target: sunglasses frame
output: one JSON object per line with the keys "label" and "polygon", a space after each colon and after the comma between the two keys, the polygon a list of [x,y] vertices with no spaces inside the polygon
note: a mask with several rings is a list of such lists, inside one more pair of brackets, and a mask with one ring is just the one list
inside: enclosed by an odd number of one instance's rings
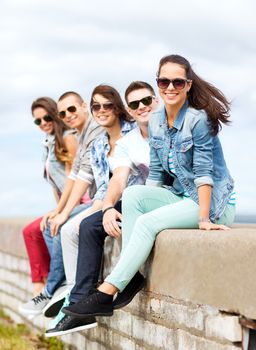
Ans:
{"label": "sunglasses frame", "polygon": [[68,107],[67,106],[66,110],[63,110],[58,113],[59,118],[61,119],[65,119],[66,117],[66,111],[70,112],[71,113],[75,113],[77,111],[77,107],[74,105],[72,105]]}
{"label": "sunglasses frame", "polygon": [[51,122],[53,121],[53,117],[49,115],[46,115],[41,118],[34,118],[33,123],[34,121],[35,125],[40,126],[42,121],[42,118],[45,122],[49,123],[47,122]]}
{"label": "sunglasses frame", "polygon": [[91,106],[91,112],[97,113],[103,108],[104,111],[112,111],[114,108],[115,107],[113,102],[110,102],[101,104],[97,102],[98,103],[93,103]]}
{"label": "sunglasses frame", "polygon": [[[145,106],[150,106],[152,104],[153,100],[156,97],[151,95],[150,95],[148,96],[147,96],[139,100],[135,100],[130,102],[127,104],[130,109],[135,110],[139,108],[140,103],[141,103]],[[130,105],[134,105],[134,109],[132,106]],[[149,102],[146,102],[147,101]]]}
{"label": "sunglasses frame", "polygon": [[[187,82],[188,83],[192,81],[190,79],[176,78],[172,79],[164,78],[156,78],[157,86],[161,89],[167,89],[171,82],[175,90],[183,90],[185,87]],[[182,87],[177,87],[177,84],[179,84],[179,82],[183,82],[184,84],[184,86]],[[166,81],[166,84],[161,85],[160,81]]]}

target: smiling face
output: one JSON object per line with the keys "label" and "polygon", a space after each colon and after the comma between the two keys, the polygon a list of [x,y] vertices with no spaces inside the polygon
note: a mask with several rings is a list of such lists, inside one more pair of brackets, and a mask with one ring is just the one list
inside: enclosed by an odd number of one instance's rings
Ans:
{"label": "smiling face", "polygon": [[68,95],[68,96],[59,101],[57,105],[59,114],[60,112],[64,114],[64,118],[62,118],[62,119],[65,124],[71,128],[74,128],[81,132],[85,124],[87,116],[87,106],[85,102],[81,103],[80,103],[75,95]]}
{"label": "smiling face", "polygon": [[114,106],[113,102],[103,96],[99,94],[95,94],[92,99],[92,103],[91,107],[92,109],[92,113],[95,119],[98,124],[105,128],[111,128],[115,126],[116,125],[120,124],[119,117],[115,115],[114,110]]}
{"label": "smiling face", "polygon": [[[139,102],[138,108],[134,110],[128,107],[128,111],[131,116],[136,120],[138,124],[143,125],[147,125],[150,117],[150,115],[158,106],[158,99],[154,96],[151,104],[147,106],[145,105],[141,102]],[[135,101],[139,101],[146,97],[153,96],[151,91],[150,90],[146,88],[141,88],[143,89],[134,90],[130,92],[127,96],[127,102],[128,106],[131,102]]]}
{"label": "smiling face", "polygon": [[49,114],[45,109],[41,107],[38,107],[33,110],[33,115],[34,119],[40,119],[41,122],[38,126],[42,131],[48,134],[52,134],[54,131],[54,125],[52,121],[48,122],[43,119],[44,116],[48,116]]}
{"label": "smiling face", "polygon": [[[169,108],[176,107],[180,108],[185,102],[187,97],[187,94],[191,87],[192,83],[191,81],[185,83],[184,89],[179,90],[174,88],[173,84],[171,82],[167,88],[159,88],[159,93],[164,102],[167,111]],[[172,80],[178,78],[187,80],[185,69],[181,65],[174,63],[168,62],[161,67],[159,74],[159,79],[168,79]]]}

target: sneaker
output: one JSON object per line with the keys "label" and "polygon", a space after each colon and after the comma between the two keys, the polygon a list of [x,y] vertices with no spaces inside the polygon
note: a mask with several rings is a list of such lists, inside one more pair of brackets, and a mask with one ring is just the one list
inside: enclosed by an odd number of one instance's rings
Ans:
{"label": "sneaker", "polygon": [[52,329],[56,327],[58,323],[62,320],[65,315],[62,311],[63,308],[68,306],[70,305],[69,298],[69,293],[65,298],[65,300],[59,312],[55,318],[50,321],[49,325],[49,329]]}
{"label": "sneaker", "polygon": [[74,304],[67,307],[63,308],[63,312],[67,315],[76,317],[95,316],[113,316],[113,296],[102,292],[98,290],[96,291],[80,301]]}
{"label": "sneaker", "polygon": [[53,317],[57,316],[58,313],[62,307],[65,300],[65,298],[68,294],[70,290],[70,288],[67,288],[66,284],[65,286],[62,286],[56,290],[51,300],[45,307],[42,311],[45,317]]}
{"label": "sneaker", "polygon": [[118,293],[117,296],[113,302],[113,309],[118,309],[123,307],[130,303],[136,294],[145,286],[146,280],[143,275],[139,272],[137,272],[134,277],[133,277],[129,283],[122,292]]}
{"label": "sneaker", "polygon": [[81,318],[77,318],[70,316],[64,315],[64,316],[55,327],[47,330],[44,337],[48,337],[59,336],[79,331],[92,328],[97,326],[97,323],[95,317],[86,317],[82,319]]}
{"label": "sneaker", "polygon": [[49,303],[50,300],[42,291],[39,295],[33,298],[29,301],[19,306],[19,312],[26,315],[33,315],[35,316],[40,314],[45,306]]}

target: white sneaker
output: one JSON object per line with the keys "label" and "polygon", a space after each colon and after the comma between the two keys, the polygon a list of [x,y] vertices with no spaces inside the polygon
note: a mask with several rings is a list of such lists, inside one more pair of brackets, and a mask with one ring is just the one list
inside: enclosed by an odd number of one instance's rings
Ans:
{"label": "white sneaker", "polygon": [[19,312],[25,315],[30,315],[35,316],[40,314],[44,308],[49,302],[51,299],[46,296],[42,291],[39,295],[33,298],[29,301],[26,303],[20,305],[19,308]]}
{"label": "white sneaker", "polygon": [[61,308],[64,302],[65,298],[70,291],[70,287],[69,289],[66,285],[58,288],[51,299],[43,309],[42,312],[43,313],[45,317],[56,317]]}

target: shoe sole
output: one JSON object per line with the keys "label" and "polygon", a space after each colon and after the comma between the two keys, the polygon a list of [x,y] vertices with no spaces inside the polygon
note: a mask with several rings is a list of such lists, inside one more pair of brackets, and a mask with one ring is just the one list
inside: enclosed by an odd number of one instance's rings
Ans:
{"label": "shoe sole", "polygon": [[34,317],[41,314],[42,310],[40,310],[36,311],[23,309],[20,308],[18,309],[19,313],[20,313],[25,316],[28,317],[28,316],[32,316]]}
{"label": "shoe sole", "polygon": [[97,322],[87,325],[76,327],[72,329],[64,331],[55,332],[49,333],[45,333],[45,337],[50,338],[48,337],[60,336],[71,333],[88,329],[92,328],[97,327]]}
{"label": "shoe sole", "polygon": [[81,314],[75,313],[71,311],[67,310],[63,310],[63,313],[67,314],[65,315],[73,316],[77,318],[83,318],[89,316],[111,316],[113,315],[113,311],[107,312],[103,313],[105,312],[101,312],[86,314]]}
{"label": "shoe sole", "polygon": [[115,306],[115,302],[113,302],[113,309],[116,310],[124,307],[130,303],[135,296],[146,284],[146,280],[143,280],[143,281],[140,285],[134,292],[130,297],[130,298],[121,303],[120,303],[116,305]]}
{"label": "shoe sole", "polygon": [[43,311],[42,311],[45,317],[49,318],[57,316],[58,313],[63,305],[65,298],[61,298],[63,299],[57,301],[53,304],[49,306],[47,305]]}

